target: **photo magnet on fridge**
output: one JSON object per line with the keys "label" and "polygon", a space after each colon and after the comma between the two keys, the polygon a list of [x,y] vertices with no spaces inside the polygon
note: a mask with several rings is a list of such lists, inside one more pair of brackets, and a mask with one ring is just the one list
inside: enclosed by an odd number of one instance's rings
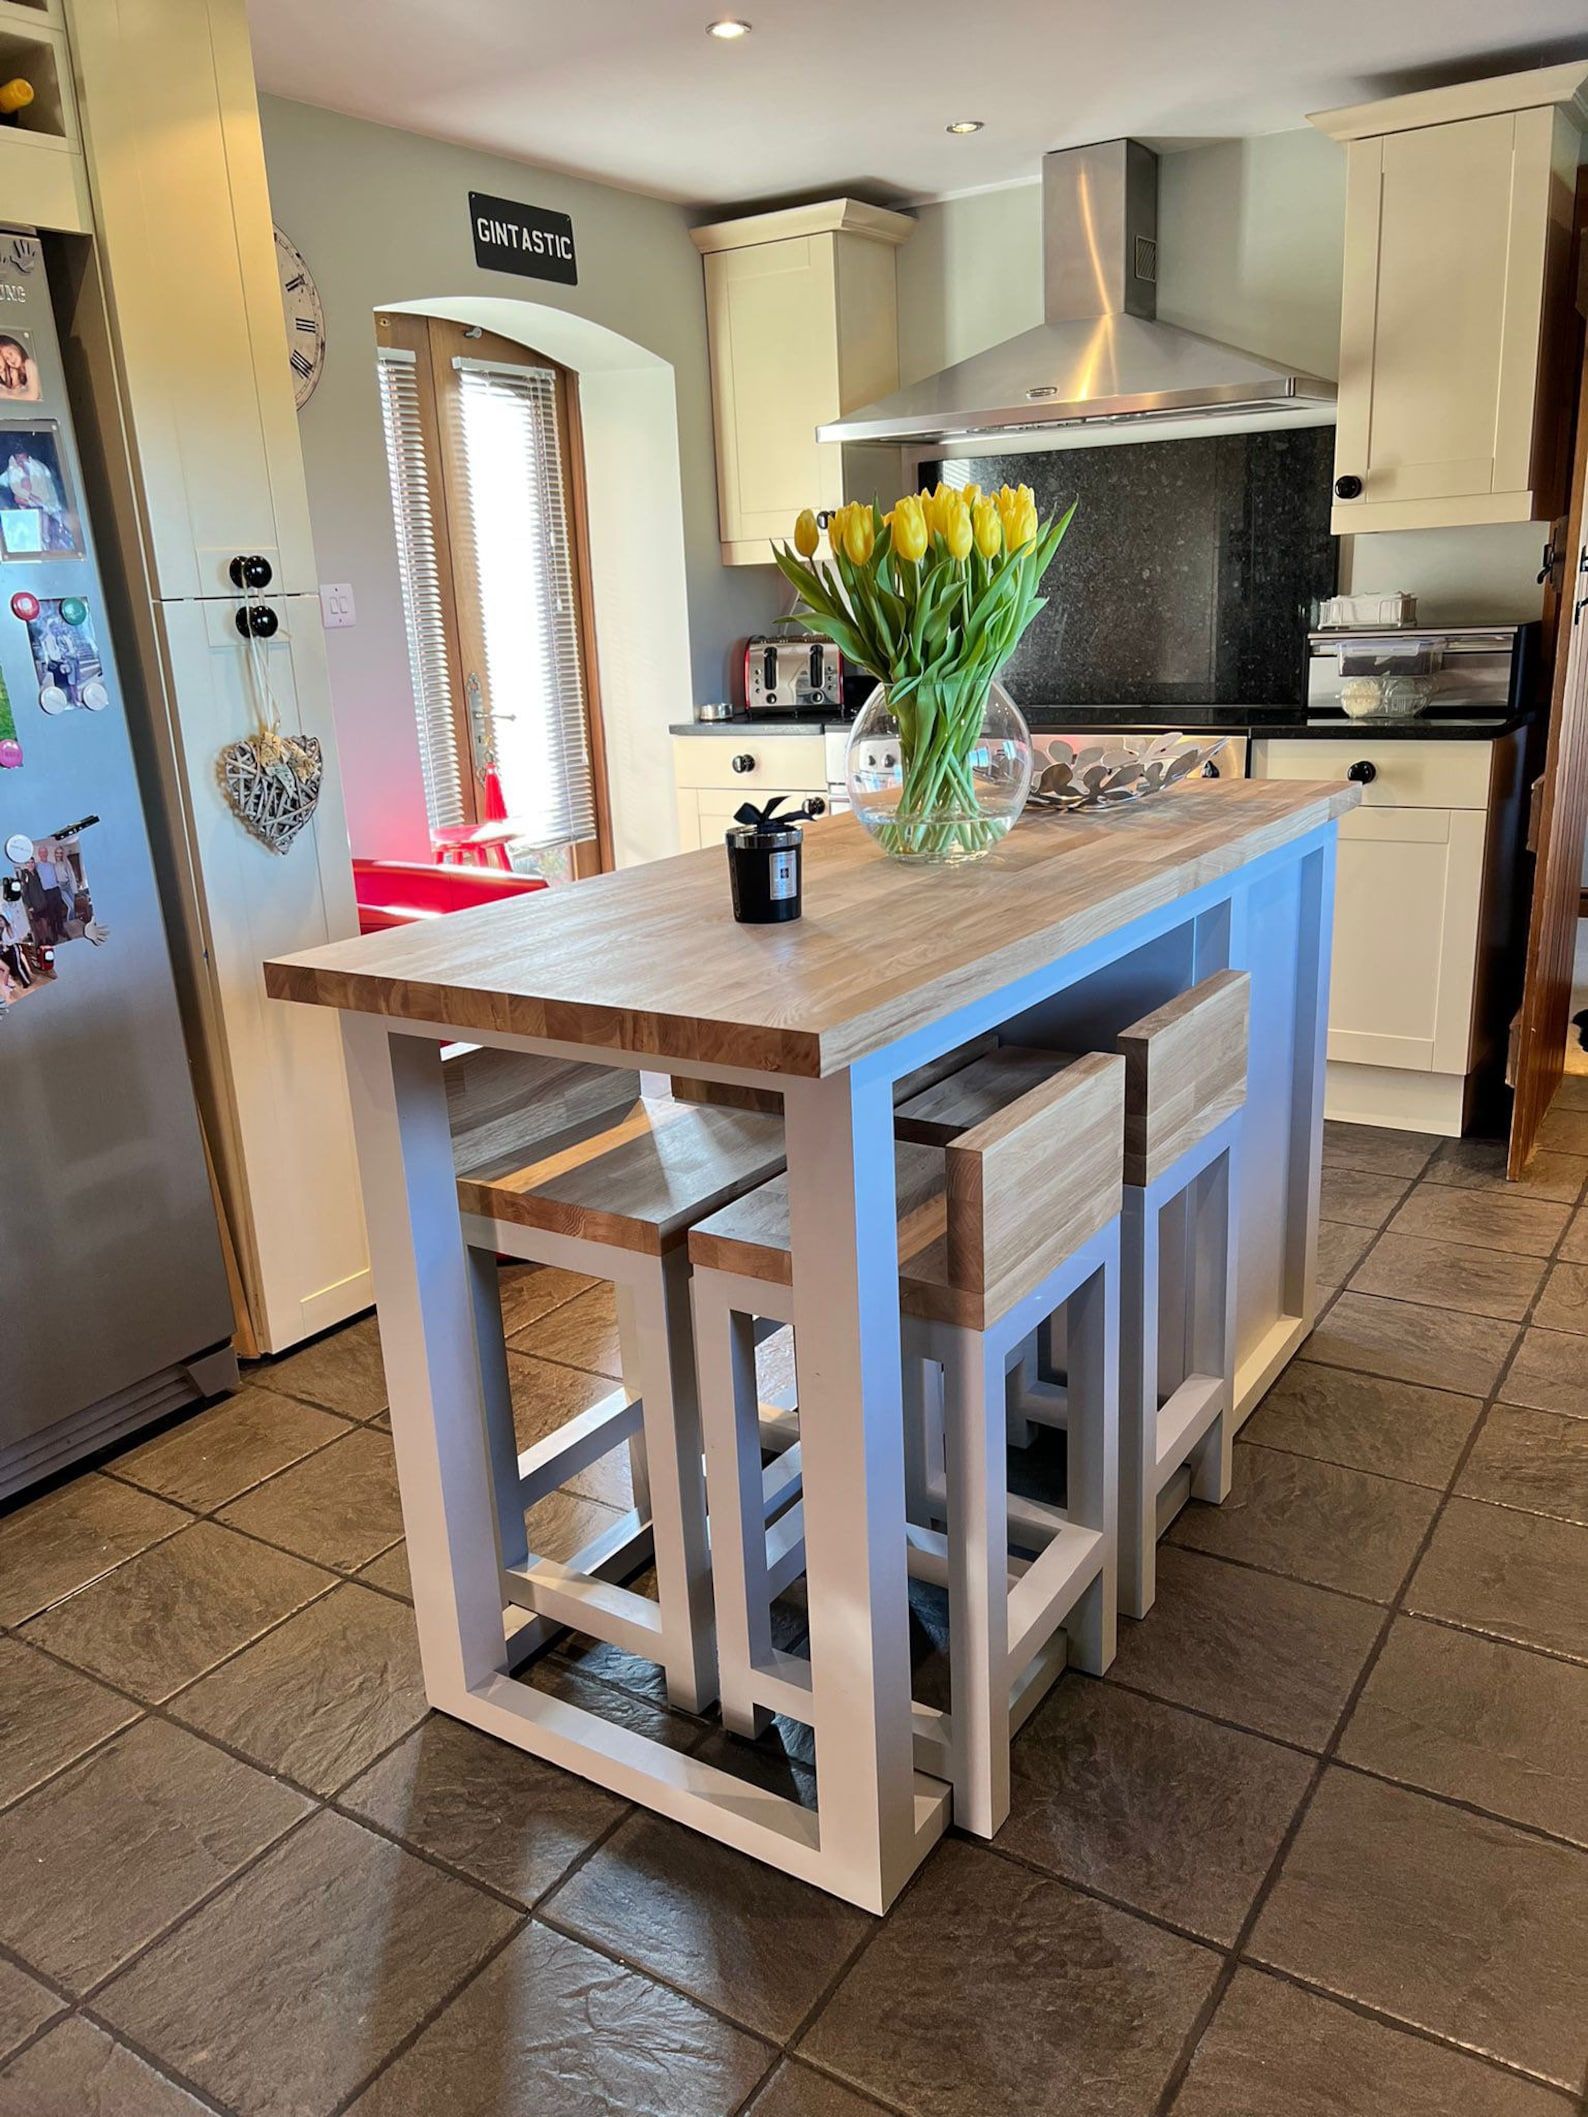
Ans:
{"label": "photo magnet on fridge", "polygon": [[84,555],[81,530],[61,457],[58,422],[40,421],[24,426],[0,421],[0,548],[6,558],[21,559]]}
{"label": "photo magnet on fridge", "polygon": [[42,394],[39,370],[33,353],[30,335],[23,331],[0,332],[0,403],[15,402],[38,402]]}
{"label": "photo magnet on fridge", "polygon": [[108,937],[108,930],[96,917],[82,853],[81,834],[100,820],[92,815],[33,839],[19,833],[7,838],[3,849],[12,871],[0,874],[0,1010],[58,977],[58,950],[67,943],[82,938],[99,947]]}
{"label": "photo magnet on fridge", "polygon": [[21,767],[23,760],[23,752],[17,733],[14,715],[3,671],[0,671],[0,769]]}
{"label": "photo magnet on fridge", "polygon": [[81,596],[39,599],[24,592],[12,597],[12,611],[25,622],[39,687],[39,705],[46,714],[55,715],[77,708],[97,712],[109,705],[103,661],[94,636],[88,605]]}

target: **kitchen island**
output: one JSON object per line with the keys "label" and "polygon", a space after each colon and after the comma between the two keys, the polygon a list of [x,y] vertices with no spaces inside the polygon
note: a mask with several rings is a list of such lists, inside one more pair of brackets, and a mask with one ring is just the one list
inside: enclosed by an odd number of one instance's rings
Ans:
{"label": "kitchen island", "polygon": [[[1238,1418],[1250,1408],[1311,1327],[1335,834],[1357,788],[1292,782],[1194,783],[1106,814],[1029,816],[984,862],[961,870],[923,870],[886,861],[850,817],[831,818],[807,830],[804,919],[781,927],[733,924],[723,855],[713,849],[269,963],[270,994],[342,1012],[420,1643],[431,1704],[874,1910],[891,1902],[947,1821],[948,1789],[912,1768],[892,1090],[897,1078],[988,1032],[1059,1049],[1107,1048],[1118,1029],[1219,969],[1251,975],[1250,1059],[1240,1197]],[[815,1812],[514,1679],[497,1546],[477,1333],[493,1326],[478,1310],[462,1232],[440,1051],[455,1040],[778,1091],[784,1104],[806,1515],[806,1574],[820,1802]]]}

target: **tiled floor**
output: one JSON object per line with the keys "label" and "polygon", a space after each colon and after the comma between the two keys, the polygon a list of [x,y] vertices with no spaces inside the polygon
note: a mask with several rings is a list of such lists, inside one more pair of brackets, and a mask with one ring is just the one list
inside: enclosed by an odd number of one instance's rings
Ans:
{"label": "tiled floor", "polygon": [[[376,1337],[367,1321],[254,1374],[244,1392],[0,1519],[0,2117],[173,2117],[206,2109],[262,2117],[731,2117],[1025,2117],[1567,2117],[1588,2107],[1588,1084],[1569,1081],[1531,1183],[1508,1191],[1485,1148],[1330,1127],[1321,1261],[1331,1301],[1312,1340],[1244,1430],[1230,1503],[1182,1514],[1161,1555],[1159,1608],[1124,1634],[1108,1681],[1068,1676],[1019,1740],[1012,1819],[992,1849],[950,1836],[884,1922],[861,1915],[425,1710],[417,1667]],[[607,1290],[550,1270],[504,1282],[519,1420],[527,1439],[610,1389],[615,1335]],[[710,1724],[662,1712],[653,1670],[572,1642],[537,1677],[678,1744],[809,1786],[801,1730],[754,1757]],[[556,1502],[541,1539],[581,1539],[629,1495],[607,1470]]]}

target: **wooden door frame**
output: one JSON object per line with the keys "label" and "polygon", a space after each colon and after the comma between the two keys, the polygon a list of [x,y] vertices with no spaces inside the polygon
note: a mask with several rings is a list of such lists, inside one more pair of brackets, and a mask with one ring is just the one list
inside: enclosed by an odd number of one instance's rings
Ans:
{"label": "wooden door frame", "polygon": [[454,499],[447,484],[447,452],[440,420],[444,381],[457,357],[544,368],[555,374],[558,416],[563,436],[564,499],[578,628],[585,724],[595,815],[594,861],[583,851],[592,841],[575,841],[573,855],[576,875],[609,870],[615,865],[588,528],[589,509],[578,373],[524,342],[446,318],[414,312],[379,311],[376,318],[378,341],[416,352],[429,386],[419,390],[426,449],[437,486],[435,541],[442,588],[443,624],[455,670],[453,714],[460,755],[467,763],[475,820],[479,820],[482,786],[477,772],[466,698],[466,668],[478,666],[484,653],[457,595],[451,528]]}
{"label": "wooden door frame", "polygon": [[1571,362],[1563,369],[1576,404],[1567,531],[1544,600],[1544,637],[1553,661],[1543,772],[1533,785],[1528,838],[1535,857],[1521,1007],[1513,1050],[1513,1095],[1507,1173],[1513,1181],[1523,1176],[1536,1148],[1538,1133],[1563,1074],[1566,1055],[1577,922],[1581,912],[1583,844],[1588,821],[1588,493],[1588,170],[1579,172],[1573,269],[1576,303],[1571,322]]}

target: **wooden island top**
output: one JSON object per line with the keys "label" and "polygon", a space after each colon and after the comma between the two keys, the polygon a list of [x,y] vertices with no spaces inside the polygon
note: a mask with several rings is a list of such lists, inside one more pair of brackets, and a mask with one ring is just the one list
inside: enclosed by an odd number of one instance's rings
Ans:
{"label": "wooden island top", "polygon": [[396,1018],[626,1051],[654,1063],[706,1062],[805,1077],[825,1076],[1336,819],[1361,799],[1356,785],[1286,781],[1198,781],[1105,813],[1031,812],[985,860],[961,869],[923,868],[886,859],[852,818],[840,815],[806,827],[802,920],[781,925],[743,926],[733,921],[724,853],[711,848],[267,962],[266,988],[274,998]]}

